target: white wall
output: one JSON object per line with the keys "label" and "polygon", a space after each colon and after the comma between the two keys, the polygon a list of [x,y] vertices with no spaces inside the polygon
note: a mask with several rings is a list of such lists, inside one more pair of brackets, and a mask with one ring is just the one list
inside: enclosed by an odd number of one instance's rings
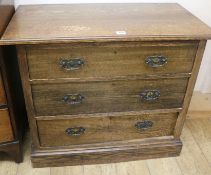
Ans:
{"label": "white wall", "polygon": [[[173,2],[171,3],[176,2],[180,4],[188,10],[207,24],[211,27],[211,0],[150,0],[146,1],[142,0],[15,0],[16,8],[18,5],[27,4],[49,4],[76,3],[125,3],[146,2]],[[206,92],[211,93],[211,41],[208,41],[203,60],[200,70],[195,89],[197,91]]]}

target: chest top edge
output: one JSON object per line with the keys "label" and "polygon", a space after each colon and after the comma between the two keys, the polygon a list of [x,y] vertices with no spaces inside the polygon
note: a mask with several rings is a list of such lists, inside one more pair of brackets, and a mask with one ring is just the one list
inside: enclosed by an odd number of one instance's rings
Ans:
{"label": "chest top edge", "polygon": [[0,41],[0,45],[23,44],[56,43],[65,43],[77,41],[87,41],[91,42],[93,41],[126,40],[204,40],[211,39],[211,28],[209,27],[185,9],[179,5],[174,3],[138,3],[106,4],[91,4],[41,5],[32,5],[20,6],[17,10]]}

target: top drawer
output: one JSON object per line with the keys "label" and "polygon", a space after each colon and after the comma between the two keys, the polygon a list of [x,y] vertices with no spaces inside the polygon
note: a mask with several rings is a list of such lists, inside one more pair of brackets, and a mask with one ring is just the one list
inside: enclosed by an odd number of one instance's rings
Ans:
{"label": "top drawer", "polygon": [[76,43],[65,45],[55,45],[29,46],[26,48],[29,67],[30,79],[44,79],[67,78],[89,78],[121,76],[156,74],[185,73],[191,72],[198,44],[196,41],[176,41],[172,42],[123,42],[101,43]]}

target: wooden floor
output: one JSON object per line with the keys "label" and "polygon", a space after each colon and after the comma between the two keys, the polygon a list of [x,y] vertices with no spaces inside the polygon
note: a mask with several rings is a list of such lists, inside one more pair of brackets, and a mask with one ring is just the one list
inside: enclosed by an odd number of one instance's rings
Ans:
{"label": "wooden floor", "polygon": [[[66,167],[52,168],[42,168],[40,169],[31,167],[30,158],[30,142],[29,135],[26,139],[24,147],[25,147],[24,151],[24,162],[18,165],[12,161],[4,154],[0,154],[0,175],[211,175],[211,112],[207,112],[202,118],[201,113],[196,111],[187,113],[191,116],[189,116],[186,121],[182,134],[183,147],[182,152],[180,156],[175,158],[168,158],[138,161],[122,163],[108,164],[99,165],[79,166]],[[197,96],[191,106],[195,110],[198,106],[201,110],[201,106],[206,107],[210,110],[211,106],[209,106],[211,99],[206,97],[207,101],[208,102],[200,101]]]}

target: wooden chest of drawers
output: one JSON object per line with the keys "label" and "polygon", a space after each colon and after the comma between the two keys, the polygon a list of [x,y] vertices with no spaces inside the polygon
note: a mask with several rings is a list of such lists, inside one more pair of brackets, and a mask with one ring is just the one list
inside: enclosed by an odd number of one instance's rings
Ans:
{"label": "wooden chest of drawers", "polygon": [[[19,76],[17,57],[16,52],[14,46],[0,46],[0,152],[4,152],[11,156],[17,162],[22,162],[22,140],[24,132],[26,121],[27,120],[26,113],[21,85],[20,74]],[[0,0],[0,37],[1,37],[8,24],[12,17],[15,12],[14,4],[14,0]]]}
{"label": "wooden chest of drawers", "polygon": [[32,136],[32,162],[35,167],[69,165],[116,162],[159,157],[178,156],[182,147],[180,136],[191,97],[207,39],[211,37],[211,29],[197,19],[177,4],[93,4],[91,5],[58,5],[28,6],[20,7],[6,31],[0,44],[9,45],[16,45],[18,51],[19,63]]}

